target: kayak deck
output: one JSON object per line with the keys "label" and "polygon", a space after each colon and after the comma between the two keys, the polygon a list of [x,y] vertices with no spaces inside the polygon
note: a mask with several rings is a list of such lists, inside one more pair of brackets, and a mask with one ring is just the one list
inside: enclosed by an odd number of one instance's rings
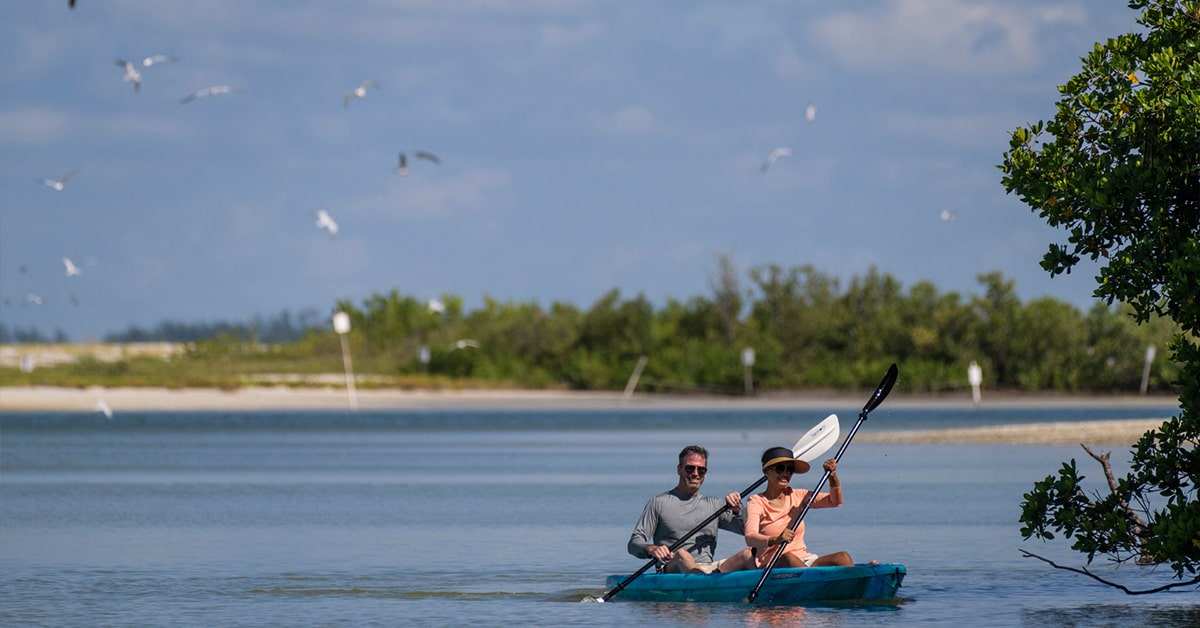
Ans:
{"label": "kayak deck", "polygon": [[[873,601],[893,599],[907,571],[902,564],[860,564],[844,567],[775,568],[759,591],[756,603],[781,605],[822,602]],[[645,574],[631,581],[615,598],[638,601],[743,602],[758,583],[764,572],[760,569],[716,574]],[[611,575],[606,580],[606,589],[611,590],[623,583],[629,575]]]}

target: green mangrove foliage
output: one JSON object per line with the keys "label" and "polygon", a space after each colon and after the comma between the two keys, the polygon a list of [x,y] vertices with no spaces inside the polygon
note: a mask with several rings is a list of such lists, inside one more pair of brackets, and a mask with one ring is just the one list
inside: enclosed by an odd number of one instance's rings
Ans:
{"label": "green mangrove foliage", "polygon": [[[1023,536],[1049,539],[1060,533],[1091,561],[1098,553],[1111,559],[1170,564],[1180,586],[1200,585],[1200,500],[1196,483],[1200,473],[1200,239],[1200,1],[1131,0],[1128,6],[1138,12],[1138,30],[1097,44],[1083,60],[1082,71],[1062,85],[1054,119],[1015,130],[1001,166],[1004,185],[1051,226],[1067,232],[1067,243],[1051,245],[1041,264],[1051,275],[1070,271],[1083,257],[1103,261],[1095,295],[1108,303],[1128,303],[1133,319],[1158,326],[1164,318],[1178,326],[1167,347],[1179,369],[1174,376],[1180,388],[1180,414],[1145,434],[1134,448],[1129,474],[1110,480],[1110,494],[1093,498],[1083,493],[1074,459],[1026,494],[1021,517]],[[1067,358],[1079,334],[1098,339],[1092,348],[1116,357],[1127,340],[1110,319],[1089,320],[1081,330],[1055,324],[1054,306],[1047,306],[1037,318],[1046,354]],[[1056,357],[996,373],[1023,386],[1037,384],[1026,377],[1068,386],[1104,377],[1099,363],[1089,360],[1080,372],[1062,370]],[[1019,361],[1029,355],[1008,354]]]}

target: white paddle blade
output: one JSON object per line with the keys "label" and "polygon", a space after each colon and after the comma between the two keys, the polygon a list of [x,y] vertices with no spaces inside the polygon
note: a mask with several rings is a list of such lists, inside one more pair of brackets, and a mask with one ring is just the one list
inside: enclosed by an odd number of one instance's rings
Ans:
{"label": "white paddle blade", "polygon": [[792,449],[794,457],[807,462],[811,462],[826,452],[836,443],[840,433],[840,426],[836,414],[832,414],[803,436]]}

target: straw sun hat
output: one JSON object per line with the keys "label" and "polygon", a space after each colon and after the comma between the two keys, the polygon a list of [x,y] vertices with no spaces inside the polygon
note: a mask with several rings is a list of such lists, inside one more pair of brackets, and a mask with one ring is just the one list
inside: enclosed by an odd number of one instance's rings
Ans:
{"label": "straw sun hat", "polygon": [[794,473],[799,474],[805,473],[810,470],[810,466],[807,462],[794,458],[793,451],[786,447],[773,447],[765,451],[762,455],[762,468],[765,474],[767,469],[777,464],[791,462],[793,467]]}

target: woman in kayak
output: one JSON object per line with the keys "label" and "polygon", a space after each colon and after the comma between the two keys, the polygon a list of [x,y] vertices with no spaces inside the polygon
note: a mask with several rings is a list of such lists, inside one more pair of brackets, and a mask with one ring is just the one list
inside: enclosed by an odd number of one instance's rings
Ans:
{"label": "woman in kayak", "polygon": [[[813,566],[850,566],[855,563],[845,550],[819,556],[807,550],[804,540],[805,523],[801,522],[794,532],[788,527],[799,515],[811,491],[804,489],[795,489],[788,485],[794,474],[806,473],[810,468],[808,463],[794,458],[791,450],[785,447],[776,447],[765,450],[760,460],[768,481],[766,489],[761,493],[752,496],[747,500],[744,536],[753,553],[758,568],[765,568],[781,544],[787,543],[775,566],[799,568]],[[829,472],[829,493],[818,493],[809,508],[827,508],[840,506],[844,501],[836,470],[837,460],[830,459],[823,462],[823,468]]]}

